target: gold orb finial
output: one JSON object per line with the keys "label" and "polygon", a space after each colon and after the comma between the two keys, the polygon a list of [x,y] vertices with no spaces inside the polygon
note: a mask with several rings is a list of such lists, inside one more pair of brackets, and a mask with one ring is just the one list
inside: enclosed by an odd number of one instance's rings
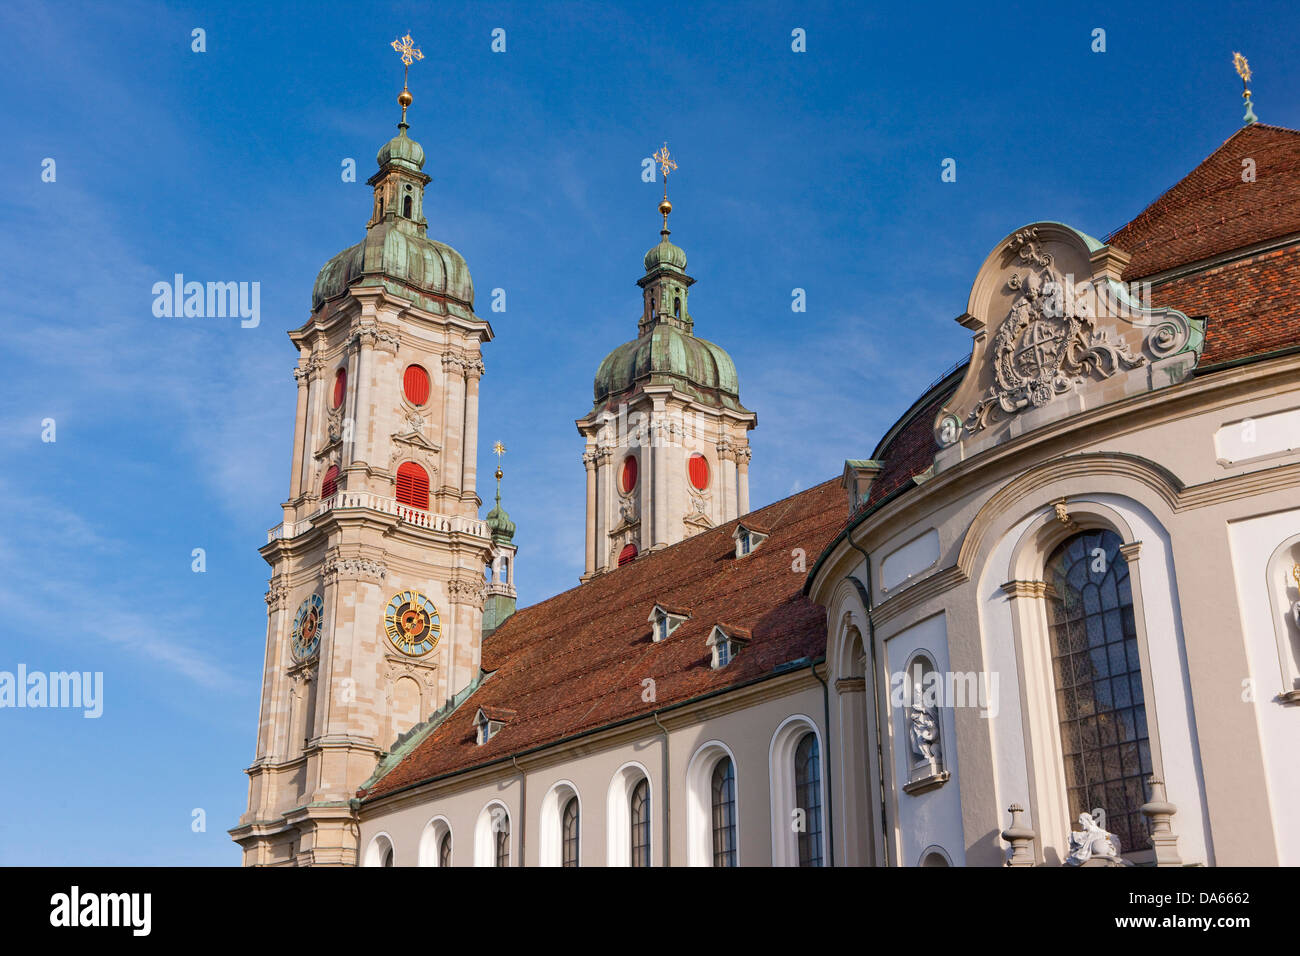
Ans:
{"label": "gold orb finial", "polygon": [[667,194],[669,174],[678,168],[678,164],[672,159],[665,141],[661,149],[653,154],[653,159],[660,167],[663,179],[664,188],[663,197],[658,209],[663,218],[663,224],[661,235],[666,237],[669,233],[667,219],[673,208]]}
{"label": "gold orb finial", "polygon": [[406,111],[414,100],[408,89],[409,67],[412,62],[423,59],[424,55],[420,49],[414,46],[413,38],[408,31],[405,35],[391,42],[391,47],[400,54],[400,58],[404,65],[404,76],[403,89],[398,97],[398,101],[402,108],[402,125],[406,125]]}

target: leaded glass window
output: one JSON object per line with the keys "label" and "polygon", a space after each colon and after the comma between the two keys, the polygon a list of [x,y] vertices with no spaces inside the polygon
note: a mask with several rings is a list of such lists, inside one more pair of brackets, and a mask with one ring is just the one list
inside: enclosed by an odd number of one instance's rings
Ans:
{"label": "leaded glass window", "polygon": [[729,757],[723,757],[714,767],[711,784],[713,852],[713,865],[719,867],[736,866],[736,810],[734,765]]}
{"label": "leaded glass window", "polygon": [[579,832],[579,806],[577,796],[572,796],[565,804],[562,815],[562,867],[578,867]]}
{"label": "leaded glass window", "polygon": [[799,866],[804,867],[822,867],[822,819],[820,785],[820,756],[816,734],[808,732],[800,740],[795,751],[795,807],[804,810],[803,830],[798,833]]}
{"label": "leaded glass window", "polygon": [[502,814],[494,833],[495,867],[510,867],[510,822],[508,817]]}
{"label": "leaded glass window", "polygon": [[1116,532],[1095,529],[1068,538],[1051,554],[1045,573],[1053,669],[1071,819],[1100,806],[1106,811],[1106,828],[1120,837],[1121,851],[1146,848],[1148,833],[1139,808],[1150,798],[1147,782],[1152,766],[1129,571]]}
{"label": "leaded glass window", "polygon": [[631,866],[636,867],[649,867],[651,863],[650,842],[650,793],[648,779],[642,778],[633,788],[630,799],[631,823]]}

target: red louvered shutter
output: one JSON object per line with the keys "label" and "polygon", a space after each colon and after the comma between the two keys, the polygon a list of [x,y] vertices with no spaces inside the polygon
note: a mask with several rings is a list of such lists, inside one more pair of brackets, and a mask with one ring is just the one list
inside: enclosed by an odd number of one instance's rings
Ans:
{"label": "red louvered shutter", "polygon": [[418,464],[407,462],[399,466],[396,484],[396,495],[399,502],[421,510],[429,510],[429,480],[426,472]]}
{"label": "red louvered shutter", "polygon": [[335,375],[333,394],[333,402],[332,407],[336,409],[341,406],[345,398],[347,377],[346,369],[340,367]]}
{"label": "red louvered shutter", "polygon": [[411,365],[406,368],[404,375],[404,393],[408,401],[417,406],[422,406],[428,401],[430,388],[430,379],[425,369],[418,365]]}
{"label": "red louvered shutter", "polygon": [[621,550],[618,560],[618,566],[622,566],[631,561],[637,556],[638,550],[635,544],[629,543]]}
{"label": "red louvered shutter", "polygon": [[620,482],[622,493],[630,493],[636,486],[638,475],[638,463],[635,456],[630,455],[624,460]]}
{"label": "red louvered shutter", "polygon": [[689,458],[689,477],[692,484],[697,490],[705,490],[709,483],[709,466],[707,461],[702,455],[695,453]]}
{"label": "red louvered shutter", "polygon": [[337,492],[338,480],[340,474],[340,470],[338,466],[332,465],[327,471],[323,479],[321,495],[323,499],[328,499],[334,496]]}

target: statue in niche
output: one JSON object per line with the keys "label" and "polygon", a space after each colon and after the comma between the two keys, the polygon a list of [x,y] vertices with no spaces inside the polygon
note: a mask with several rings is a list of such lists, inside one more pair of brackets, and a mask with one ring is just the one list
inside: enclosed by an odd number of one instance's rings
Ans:
{"label": "statue in niche", "polygon": [[[1300,628],[1300,599],[1292,604],[1291,612],[1293,620],[1297,627]],[[1300,564],[1295,564],[1292,569],[1292,575],[1296,583],[1297,590],[1300,591]]]}
{"label": "statue in niche", "polygon": [[1106,830],[1096,822],[1091,813],[1083,812],[1078,819],[1081,830],[1072,830],[1069,835],[1069,851],[1064,865],[1075,866],[1081,865],[1092,859],[1106,860],[1120,862],[1120,841],[1116,835]]}
{"label": "statue in niche", "polygon": [[936,772],[938,768],[939,736],[939,728],[937,720],[932,710],[926,707],[923,700],[921,683],[914,683],[913,694],[908,716],[910,742],[915,764],[919,763],[924,764],[930,773]]}

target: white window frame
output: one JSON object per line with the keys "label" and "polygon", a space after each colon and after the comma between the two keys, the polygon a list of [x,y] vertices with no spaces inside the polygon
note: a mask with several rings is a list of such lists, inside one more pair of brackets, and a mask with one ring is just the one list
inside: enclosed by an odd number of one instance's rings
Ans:
{"label": "white window frame", "polygon": [[706,742],[697,749],[689,762],[686,777],[687,845],[687,866],[710,868],[713,864],[712,828],[712,772],[723,757],[731,759],[735,781],[736,865],[742,865],[741,819],[741,767],[732,750],[724,742],[715,739]]}
{"label": "white window frame", "polygon": [[774,731],[769,746],[769,774],[772,815],[772,865],[778,867],[799,867],[798,835],[791,827],[795,806],[795,759],[798,743],[807,732],[815,733],[818,745],[821,818],[821,855],[824,866],[829,866],[829,814],[827,800],[827,756],[823,732],[817,722],[807,714],[797,713],[785,718]]}

